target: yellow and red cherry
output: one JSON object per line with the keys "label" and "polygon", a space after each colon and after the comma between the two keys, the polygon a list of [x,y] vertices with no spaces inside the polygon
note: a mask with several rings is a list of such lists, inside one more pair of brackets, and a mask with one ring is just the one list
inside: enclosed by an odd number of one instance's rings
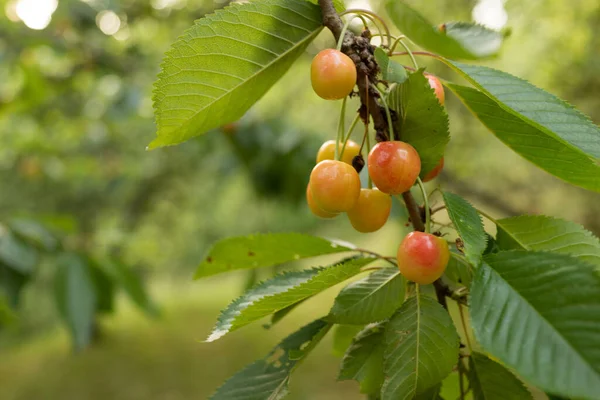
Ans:
{"label": "yellow and red cherry", "polygon": [[[341,154],[341,161],[346,163],[352,165],[352,161],[360,152],[360,146],[355,142],[351,140],[348,140],[344,149],[343,143],[339,143],[338,150]],[[318,152],[316,161],[318,163],[324,160],[335,160],[335,152],[336,142],[333,140],[328,140],[321,146]],[[343,149],[343,155],[342,152],[342,147]]]}
{"label": "yellow and red cherry", "polygon": [[333,160],[324,160],[317,164],[312,170],[309,183],[311,195],[314,202],[321,210],[333,213],[346,212],[354,207],[360,194],[361,185],[359,175],[352,166],[341,161]]}
{"label": "yellow and red cherry", "polygon": [[383,192],[389,194],[400,194],[409,190],[415,183],[421,169],[421,160],[416,150],[410,144],[399,141],[388,141],[379,143],[372,148],[368,156],[368,168],[369,174],[374,184]]}
{"label": "yellow and red cherry", "polygon": [[318,207],[314,200],[312,196],[312,193],[310,189],[310,185],[307,185],[306,196],[308,206],[312,213],[318,217],[328,219],[336,217],[339,213],[333,213],[325,211]]}
{"label": "yellow and red cherry", "polygon": [[356,67],[353,61],[345,54],[335,49],[325,49],[318,53],[314,58],[311,65],[311,80],[312,86],[317,95],[325,99],[330,100],[342,99],[351,93],[356,83],[357,77]]}
{"label": "yellow and red cherry", "polygon": [[425,74],[429,82],[430,87],[433,89],[438,100],[441,105],[444,105],[445,101],[445,94],[443,86],[441,82],[436,76],[428,74]]}
{"label": "yellow and red cherry", "polygon": [[398,267],[402,275],[409,280],[419,284],[430,284],[442,276],[447,266],[450,257],[450,253],[448,245],[445,240],[432,234],[414,231],[408,234],[404,239],[398,248],[397,257]]}
{"label": "yellow and red cherry", "polygon": [[376,189],[361,189],[359,197],[355,206],[347,212],[348,217],[352,225],[358,232],[365,233],[375,232],[381,228],[386,222],[390,214],[392,203],[391,196]]}
{"label": "yellow and red cherry", "polygon": [[438,176],[441,172],[444,166],[444,157],[442,157],[436,166],[423,178],[423,182],[427,182],[432,180]]}

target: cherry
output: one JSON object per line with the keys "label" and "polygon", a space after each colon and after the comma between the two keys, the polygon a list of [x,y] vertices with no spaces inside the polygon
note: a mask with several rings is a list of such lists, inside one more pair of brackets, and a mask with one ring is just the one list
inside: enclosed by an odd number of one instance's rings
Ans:
{"label": "cherry", "polygon": [[368,156],[368,168],[369,174],[373,182],[382,192],[390,194],[400,194],[409,190],[414,184],[420,172],[421,166],[420,158],[416,150],[410,144],[399,141],[387,141],[379,143],[372,148]]}
{"label": "cherry", "polygon": [[450,255],[448,244],[441,238],[428,233],[419,232],[415,231],[408,234],[404,239],[398,248],[397,257],[398,267],[402,275],[409,280],[419,284],[430,284],[442,276],[447,266]]}
{"label": "cherry", "polygon": [[442,170],[444,166],[444,157],[442,157],[436,166],[423,178],[423,182],[427,182],[432,180],[439,175]]}
{"label": "cherry", "polygon": [[313,214],[319,217],[328,219],[336,217],[339,214],[325,211],[318,207],[314,200],[312,196],[312,193],[310,189],[310,185],[307,185],[306,196],[307,202],[310,209]]}
{"label": "cherry", "polygon": [[311,66],[311,78],[312,86],[317,95],[325,99],[332,100],[341,99],[350,94],[356,82],[357,76],[356,68],[354,63],[348,56],[337,50],[333,49],[325,49],[318,53],[313,60]]}
{"label": "cherry", "polygon": [[391,196],[382,192],[377,189],[361,189],[358,201],[354,207],[346,213],[352,225],[358,232],[365,233],[375,232],[381,228],[386,222],[389,216],[391,210],[392,202]]}
{"label": "cherry", "polygon": [[439,79],[436,76],[428,74],[425,74],[428,79],[430,87],[434,89],[436,97],[437,97],[440,104],[444,106],[445,98],[445,94],[443,86]]}
{"label": "cherry", "polygon": [[[336,144],[334,140],[328,140],[321,146],[317,154],[317,163],[318,163],[324,160],[335,160],[335,150]],[[351,140],[348,140],[345,147],[342,155],[341,160],[346,163],[352,165],[352,161],[360,152],[360,146],[355,142]],[[343,147],[343,143],[339,143],[339,152],[341,153]]]}
{"label": "cherry", "polygon": [[317,164],[311,172],[309,184],[312,197],[316,205],[324,211],[332,213],[344,212],[350,210],[356,203],[360,194],[361,183],[357,172],[352,166],[341,161],[333,160],[324,160]]}

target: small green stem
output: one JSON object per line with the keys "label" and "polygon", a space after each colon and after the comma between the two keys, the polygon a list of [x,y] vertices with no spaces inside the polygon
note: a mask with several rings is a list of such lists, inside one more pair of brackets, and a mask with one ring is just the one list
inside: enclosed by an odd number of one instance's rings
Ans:
{"label": "small green stem", "polygon": [[426,218],[425,219],[425,231],[426,233],[430,233],[430,226],[431,218],[427,193],[424,184],[421,179],[418,176],[417,179],[418,186],[419,186],[422,193],[424,203],[425,213]]}
{"label": "small green stem", "polygon": [[390,135],[394,132],[392,121],[391,114],[384,95],[376,85],[371,85],[371,87],[375,89],[379,94],[382,102],[384,106],[386,113],[388,124]]}
{"label": "small green stem", "polygon": [[392,50],[389,54],[390,56],[405,55],[409,55],[414,66],[418,71],[419,67],[415,57],[414,58],[414,54],[419,53],[417,52],[413,53],[406,43],[405,44],[403,40],[399,40],[398,43],[402,45],[406,51],[405,53],[394,53]]}
{"label": "small green stem", "polygon": [[466,321],[464,314],[463,307],[460,303],[457,303],[458,305],[460,316],[464,334],[465,334],[465,338],[467,345],[467,346],[469,350],[471,354],[472,352],[472,348],[467,328]]}
{"label": "small green stem", "polygon": [[479,209],[476,209],[476,210],[479,214],[483,216],[487,219],[492,222],[496,225],[498,225],[498,223],[496,219],[490,216],[490,215],[483,211]]}
{"label": "small green stem", "polygon": [[371,20],[379,31],[381,31],[376,21],[378,21],[383,27],[386,35],[388,39],[388,48],[391,44],[391,36],[390,31],[387,25],[383,19],[375,13],[368,10],[362,9],[350,9],[338,14],[341,16],[348,14],[354,14],[361,15],[365,16]]}
{"label": "small green stem", "polygon": [[345,137],[342,148],[340,154],[340,158],[342,158],[346,147],[346,145],[354,129],[360,118],[360,115],[357,113]]}
{"label": "small green stem", "polygon": [[340,114],[340,118],[338,124],[338,129],[335,150],[335,158],[336,160],[340,160],[341,155],[340,154],[339,147],[339,143],[343,140],[343,136],[345,129],[344,125],[345,121],[345,114],[347,97],[344,97]]}
{"label": "small green stem", "polygon": [[336,49],[339,51],[341,51],[341,46],[342,48],[344,37],[345,39],[345,34],[348,29],[349,25],[354,18],[351,18],[347,20],[344,25],[337,43]]}

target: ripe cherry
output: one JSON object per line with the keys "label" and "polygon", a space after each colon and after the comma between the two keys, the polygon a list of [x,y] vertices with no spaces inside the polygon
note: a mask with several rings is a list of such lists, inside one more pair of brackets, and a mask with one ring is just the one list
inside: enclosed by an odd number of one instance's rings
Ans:
{"label": "ripe cherry", "polygon": [[419,284],[430,284],[442,276],[447,266],[450,255],[448,244],[441,238],[428,233],[418,232],[415,231],[408,234],[404,239],[398,248],[397,257],[398,267],[402,275],[409,280]]}
{"label": "ripe cherry", "polygon": [[414,184],[420,172],[421,166],[420,158],[416,150],[410,144],[399,141],[387,141],[379,143],[372,148],[368,156],[368,168],[369,174],[373,182],[382,192],[390,194],[400,194],[409,190]]}
{"label": "ripe cherry", "polygon": [[432,89],[434,89],[436,97],[437,97],[440,104],[444,106],[445,98],[445,94],[443,86],[439,79],[435,76],[434,75],[426,74],[427,79],[428,77],[429,84]]}
{"label": "ripe cherry", "polygon": [[358,232],[365,233],[374,232],[381,228],[386,222],[389,216],[391,210],[392,202],[391,196],[382,192],[377,189],[361,189],[358,201],[354,207],[346,213],[352,225]]}
{"label": "ripe cherry", "polygon": [[310,189],[310,185],[307,185],[306,196],[307,202],[310,209],[313,214],[319,217],[328,219],[336,217],[339,213],[333,213],[325,211],[318,207],[315,202],[312,196],[312,193]]}
{"label": "ripe cherry", "polygon": [[332,213],[344,212],[350,210],[357,202],[360,192],[360,179],[357,172],[352,166],[341,161],[333,160],[324,160],[317,164],[311,172],[309,185],[313,200],[318,207],[323,210]]}
{"label": "ripe cherry", "polygon": [[439,175],[442,170],[444,166],[444,157],[442,157],[436,166],[423,178],[423,182],[427,182],[432,180]]}
{"label": "ripe cherry", "polygon": [[332,100],[341,99],[350,94],[356,82],[357,76],[356,68],[354,63],[348,56],[337,50],[333,49],[325,49],[318,53],[313,60],[311,66],[311,80],[314,91],[321,97],[325,99]]}
{"label": "ripe cherry", "polygon": [[[317,163],[318,163],[324,160],[335,160],[335,150],[336,144],[334,140],[328,140],[321,146],[317,154]],[[354,157],[358,155],[360,151],[360,146],[355,142],[351,140],[348,140],[344,149],[343,154],[341,154],[341,161],[346,163],[352,165],[352,161]],[[340,142],[338,151],[341,153],[344,144]]]}

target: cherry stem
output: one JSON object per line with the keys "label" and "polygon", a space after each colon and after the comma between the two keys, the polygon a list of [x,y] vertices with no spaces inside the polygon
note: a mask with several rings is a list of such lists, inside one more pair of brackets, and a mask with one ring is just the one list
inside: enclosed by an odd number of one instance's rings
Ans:
{"label": "cherry stem", "polygon": [[406,43],[401,39],[400,37],[394,45],[394,49],[398,43],[403,46],[406,51],[407,52],[399,53],[394,53],[392,48],[389,54],[390,56],[401,55],[409,55],[414,66],[418,71],[419,67],[415,57],[413,55],[417,52],[413,53]]}
{"label": "cherry stem", "polygon": [[346,146],[347,143],[360,117],[361,116],[357,113],[344,139],[343,145],[340,154],[340,158],[342,158],[343,157]]}
{"label": "cherry stem", "polygon": [[461,321],[461,322],[464,334],[465,334],[465,339],[469,350],[472,354],[472,348],[468,332],[462,304],[458,303],[457,302]]}
{"label": "cherry stem", "polygon": [[343,101],[342,102],[342,106],[338,123],[338,129],[336,141],[335,152],[335,159],[339,161],[341,157],[339,149],[339,144],[343,139],[343,137],[345,129],[344,125],[345,123],[345,114],[347,97],[344,97]]}
{"label": "cherry stem", "polygon": [[373,256],[378,259],[380,259],[384,261],[386,261],[391,264],[395,267],[397,267],[397,264],[394,257],[386,256],[384,256],[376,252],[369,250],[360,248],[356,248],[352,250],[362,253],[369,254]]}
{"label": "cherry stem", "polygon": [[417,177],[417,182],[422,194],[424,203],[425,213],[425,231],[426,233],[430,233],[430,226],[431,218],[429,204],[428,196],[426,191],[425,186],[420,177]]}
{"label": "cherry stem", "polygon": [[336,49],[337,51],[341,51],[341,47],[342,47],[345,34],[351,22],[355,17],[348,19],[345,23],[343,27],[339,38],[337,44]]}
{"label": "cherry stem", "polygon": [[391,137],[394,132],[393,128],[391,114],[387,103],[384,95],[376,85],[371,84],[370,86],[376,90],[380,96],[380,99],[384,106],[387,118],[390,134]]}
{"label": "cherry stem", "polygon": [[368,10],[362,9],[350,9],[338,14],[341,16],[348,14],[353,14],[362,15],[366,17],[372,21],[377,29],[381,32],[381,30],[378,25],[377,21],[383,26],[385,33],[388,39],[388,48],[391,44],[391,36],[390,31],[386,23],[381,17],[374,13]]}

